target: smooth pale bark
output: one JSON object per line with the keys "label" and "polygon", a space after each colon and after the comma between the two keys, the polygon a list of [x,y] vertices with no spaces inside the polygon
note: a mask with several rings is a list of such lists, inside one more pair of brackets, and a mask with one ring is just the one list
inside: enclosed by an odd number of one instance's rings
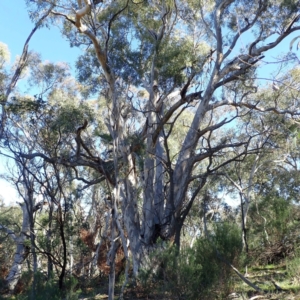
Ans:
{"label": "smooth pale bark", "polygon": [[6,278],[6,283],[8,288],[10,292],[13,292],[15,287],[21,276],[23,264],[27,257],[30,251],[30,222],[29,213],[27,205],[24,202],[22,205],[21,203],[22,215],[23,218],[21,232],[19,236],[16,240],[17,244],[13,262],[12,266]]}
{"label": "smooth pale bark", "polygon": [[115,279],[115,269],[116,263],[115,265],[116,253],[117,249],[119,245],[119,243],[117,239],[117,233],[116,222],[114,214],[114,211],[112,211],[111,230],[111,234],[110,241],[111,245],[110,250],[107,257],[107,264],[110,268],[109,275],[109,279],[108,298],[109,300],[113,300],[114,299]]}
{"label": "smooth pale bark", "polygon": [[[13,264],[7,277],[6,278],[6,282],[10,292],[14,292],[13,291],[17,283],[20,278],[22,270],[22,266],[27,257],[30,252],[32,253],[34,278],[33,283],[32,293],[34,293],[35,283],[35,274],[37,270],[38,266],[38,261],[37,256],[35,250],[35,243],[34,222],[33,213],[43,205],[43,201],[36,204],[35,206],[34,199],[34,193],[33,182],[30,178],[25,166],[20,167],[23,177],[22,185],[24,189],[23,198],[24,202],[20,204],[22,211],[22,225],[21,232],[17,240],[16,252],[14,258]],[[19,191],[20,195],[22,195],[20,189]],[[18,184],[17,187],[19,189]]]}
{"label": "smooth pale bark", "polygon": [[11,294],[13,292],[21,276],[22,272],[22,267],[24,262],[28,256],[29,252],[29,248],[28,247],[24,245],[24,242],[29,240],[27,236],[23,234],[22,233],[19,239],[19,243],[17,245],[16,252],[14,256],[13,264],[6,278],[7,286]]}

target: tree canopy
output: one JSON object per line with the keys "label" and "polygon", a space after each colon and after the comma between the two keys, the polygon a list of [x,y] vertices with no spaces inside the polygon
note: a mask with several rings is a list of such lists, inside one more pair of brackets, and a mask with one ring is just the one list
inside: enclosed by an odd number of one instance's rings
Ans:
{"label": "tree canopy", "polygon": [[[109,297],[113,300],[115,276],[115,256],[121,244],[128,269],[132,259],[133,276],[138,276],[141,269],[147,266],[149,255],[159,247],[160,241],[173,241],[179,250],[184,225],[189,223],[189,230],[196,228],[207,236],[206,216],[214,215],[213,202],[225,203],[219,199],[222,192],[229,189],[233,195],[239,195],[244,248],[248,251],[247,234],[247,218],[252,218],[254,195],[262,195],[266,199],[273,183],[282,184],[280,198],[299,201],[287,184],[298,186],[298,174],[292,182],[286,172],[298,172],[299,111],[299,72],[297,52],[293,52],[295,38],[293,34],[300,30],[298,1],[274,0],[159,1],[32,0],[26,1],[30,17],[36,25],[26,41],[22,54],[10,71],[6,65],[10,52],[4,44],[0,44],[1,144],[17,162],[25,190],[29,188],[27,181],[32,183],[31,190],[59,207],[58,214],[65,259],[61,263],[61,288],[66,266],[66,242],[64,234],[67,211],[61,204],[79,200],[81,192],[98,189],[110,220],[109,227],[110,242],[107,261],[110,267],[109,278],[110,282]],[[70,47],[79,47],[86,50],[76,61],[76,79],[72,77],[68,66],[63,63],[43,62],[38,54],[29,51],[30,39],[39,26],[59,26],[63,35],[70,43]],[[32,89],[27,93],[16,89],[17,82],[24,78]],[[280,46],[285,51],[274,58],[268,53]],[[202,200],[198,221],[191,217]],[[36,204],[26,196],[25,204],[30,202],[32,215]],[[271,64],[275,65],[270,74],[265,68]],[[28,224],[34,232],[33,218]],[[205,224],[200,226],[201,213]]]}

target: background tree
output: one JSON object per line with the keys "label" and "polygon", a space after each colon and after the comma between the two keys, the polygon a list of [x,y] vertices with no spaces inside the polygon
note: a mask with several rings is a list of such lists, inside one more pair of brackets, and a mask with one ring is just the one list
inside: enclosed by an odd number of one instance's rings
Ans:
{"label": "background tree", "polygon": [[[111,215],[111,246],[108,257],[111,264],[110,285],[110,299],[114,293],[114,268],[115,256],[119,235],[125,252],[129,240],[135,277],[147,260],[147,256],[156,246],[158,239],[171,240],[179,247],[182,228],[197,196],[213,176],[225,166],[233,162],[243,160],[251,155],[258,155],[264,146],[264,135],[263,120],[256,129],[252,122],[258,115],[263,119],[270,113],[284,116],[288,121],[298,114],[298,97],[294,97],[295,107],[289,101],[278,105],[276,96],[281,94],[280,80],[272,78],[277,85],[270,101],[262,102],[255,77],[269,50],[273,49],[292,33],[300,30],[298,10],[296,1],[260,1],[226,0],[213,2],[173,1],[147,1],[139,3],[127,1],[27,1],[31,17],[36,20],[50,11],[49,22],[61,20],[62,29],[72,46],[81,46],[89,49],[77,61],[78,79],[82,84],[85,97],[97,96],[102,120],[96,119],[94,124],[87,118],[69,123],[67,156],[61,151],[46,154],[40,151],[21,154],[26,159],[40,158],[51,164],[60,164],[89,175],[85,167],[92,169],[98,181],[106,181],[110,201]],[[187,130],[177,153],[171,153],[171,145],[175,127],[184,111],[190,112],[192,116],[184,125]],[[250,42],[239,49],[240,42],[245,35]],[[62,121],[63,113],[58,116],[57,121]],[[277,144],[270,144],[269,149],[275,148]],[[71,108],[64,113],[73,113]],[[290,57],[291,64],[295,57]]]}

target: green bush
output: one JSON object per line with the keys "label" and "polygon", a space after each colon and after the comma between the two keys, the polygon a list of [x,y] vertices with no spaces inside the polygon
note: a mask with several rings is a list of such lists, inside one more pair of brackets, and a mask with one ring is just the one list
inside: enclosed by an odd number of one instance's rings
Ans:
{"label": "green bush", "polygon": [[[215,299],[229,294],[231,286],[231,269],[224,263],[224,259],[231,263],[235,263],[237,267],[242,247],[240,230],[235,225],[223,223],[215,226],[214,230],[209,239],[202,238],[198,239],[192,248],[183,248],[178,254],[178,250],[175,246],[171,246],[164,250],[156,251],[151,258],[152,264],[140,273],[140,280],[143,286],[147,288],[149,293],[153,293],[153,291],[167,293],[173,299],[186,299],[190,300],[197,299]],[[219,260],[221,256],[223,260]]]}
{"label": "green bush", "polygon": [[250,264],[266,265],[267,264],[277,264],[283,261],[288,257],[293,257],[300,244],[299,235],[299,206],[284,198],[279,196],[274,192],[260,199],[258,203],[251,206],[249,212],[249,224],[251,224],[248,233],[249,255]]}
{"label": "green bush", "polygon": [[[48,299],[55,300],[59,300],[63,299],[70,300],[77,300],[81,291],[74,291],[77,284],[77,280],[74,277],[66,278],[65,287],[63,291],[59,290],[57,280],[53,278],[49,280],[40,272],[35,273],[35,284],[34,288],[31,281],[24,293],[23,293],[16,298],[19,300],[29,300],[27,299],[42,300]],[[28,271],[27,273],[24,273],[22,277],[27,277],[28,280],[30,278]]]}
{"label": "green bush", "polygon": [[286,268],[287,274],[289,278],[293,279],[294,283],[298,285],[299,285],[300,281],[300,258],[299,256],[292,259],[287,259],[286,262]]}
{"label": "green bush", "polygon": [[[239,267],[240,259],[240,255],[242,251],[242,247],[241,234],[240,230],[236,224],[231,224],[226,222],[224,223],[217,223],[214,227],[213,231],[208,239],[201,238],[196,242],[194,247],[195,257],[195,263],[202,266],[201,274],[198,275],[199,284],[200,284],[203,297],[202,299],[214,299],[223,295],[223,294],[228,295],[230,291],[232,283],[230,267],[224,262],[226,261],[236,266],[234,267]],[[201,299],[196,296],[194,299]]]}

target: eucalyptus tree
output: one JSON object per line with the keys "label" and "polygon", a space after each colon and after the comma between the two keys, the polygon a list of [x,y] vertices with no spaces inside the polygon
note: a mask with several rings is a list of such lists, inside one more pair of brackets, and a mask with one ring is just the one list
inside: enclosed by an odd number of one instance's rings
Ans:
{"label": "eucalyptus tree", "polygon": [[[247,227],[247,219],[250,206],[256,204],[262,187],[274,181],[273,175],[284,170],[291,176],[296,183],[298,181],[295,175],[299,153],[299,132],[300,126],[297,116],[290,118],[288,116],[275,114],[272,112],[266,112],[262,118],[257,112],[252,112],[252,122],[249,128],[252,132],[256,132],[260,131],[260,138],[256,141],[259,146],[265,149],[241,162],[237,162],[223,169],[220,173],[224,175],[235,189],[241,200],[241,219],[242,223],[244,248],[248,253],[247,232],[251,224]],[[298,104],[299,94],[299,72],[297,67],[282,76],[278,76],[278,80],[281,84],[281,89],[277,90],[270,86],[260,90],[255,96],[263,104],[274,103],[275,107],[282,109],[290,103],[294,110]],[[267,221],[265,217],[260,214],[257,207],[257,213],[265,225],[263,231],[267,241],[268,237],[266,225]],[[291,188],[289,192],[281,186],[288,196],[292,192]],[[246,116],[246,121],[250,117]],[[294,201],[298,198],[294,196]]]}
{"label": "eucalyptus tree", "polygon": [[[10,166],[10,176],[5,176],[9,181],[15,185],[21,200],[19,203],[22,213],[21,224],[22,222],[20,233],[13,232],[13,236],[16,244],[14,259],[9,272],[6,278],[7,286],[10,292],[13,292],[16,285],[22,273],[23,264],[30,254],[32,254],[33,262],[33,267],[34,275],[37,271],[38,265],[38,260],[35,247],[36,240],[35,223],[35,213],[43,206],[44,202],[42,199],[39,199],[39,185],[32,174],[40,171],[35,160],[29,160],[19,155],[19,151],[29,153],[33,151],[34,140],[27,131],[26,120],[23,116],[25,110],[36,108],[36,104],[31,101],[19,101],[16,105],[10,103],[9,108],[6,102],[6,123],[9,129],[2,132],[2,139],[4,139],[4,144],[2,145],[2,154],[11,159]],[[33,282],[33,291],[34,289],[34,281]]]}
{"label": "eucalyptus tree", "polygon": [[[83,105],[80,110],[74,100],[77,92],[74,81],[70,78],[66,64],[53,64],[49,62],[42,62],[40,56],[33,52],[29,53],[27,43],[21,61],[16,62],[17,70],[11,74],[7,71],[8,67],[5,63],[10,52],[2,44],[0,54],[2,72],[2,92],[6,92],[3,96],[1,104],[2,108],[2,155],[9,156],[16,165],[11,176],[11,181],[15,184],[21,198],[20,205],[22,209],[22,228],[20,233],[14,232],[10,235],[16,243],[16,251],[10,271],[6,279],[8,288],[12,293],[21,275],[23,263],[31,252],[33,256],[34,273],[37,271],[37,261],[36,248],[48,256],[48,271],[51,271],[51,265],[53,261],[61,267],[62,271],[59,277],[59,284],[62,289],[66,271],[67,255],[65,232],[65,206],[60,202],[66,202],[71,191],[65,181],[72,181],[57,164],[50,164],[40,159],[29,160],[22,156],[21,153],[31,153],[35,151],[46,153],[47,155],[60,156],[67,155],[69,144],[65,133],[69,131],[68,126],[72,126],[72,122],[77,122],[79,118],[84,119],[88,110],[87,106]],[[49,225],[47,237],[51,240],[51,228],[53,207],[58,204],[58,222],[64,251],[62,262],[52,254],[52,249],[40,249],[36,240],[35,225],[35,212],[48,201],[49,199]],[[34,87],[39,93],[34,96],[20,94],[14,87],[18,80],[24,77],[24,71],[29,85]],[[66,103],[69,96],[73,98],[71,104]],[[65,120],[72,114],[72,118],[66,124]],[[1,225],[2,230],[11,230]],[[38,202],[38,197],[46,197]],[[59,99],[59,104],[52,99]],[[49,106],[45,105],[47,99]],[[56,116],[60,113],[60,118]],[[40,189],[44,190],[43,194]]]}
{"label": "eucalyptus tree", "polygon": [[[10,96],[17,94],[15,88],[18,81],[24,74],[24,72],[32,62],[32,56],[28,54],[28,42],[46,15],[44,15],[39,21],[27,39],[21,57],[15,63],[14,68],[10,71],[8,70],[9,52],[8,47],[1,43],[0,57],[1,65],[1,105],[2,111],[1,126],[1,133],[2,147],[7,148],[1,153],[15,160],[17,167],[16,172],[12,177],[12,182],[16,187],[22,200],[20,204],[22,212],[22,221],[21,230],[19,233],[5,227],[1,226],[1,228],[9,232],[16,245],[16,249],[12,265],[6,279],[9,292],[13,291],[21,275],[23,262],[26,260],[30,252],[33,254],[33,261],[34,271],[37,271],[37,257],[33,246],[35,237],[34,232],[34,221],[33,214],[39,207],[41,203],[35,203],[34,198],[35,188],[36,188],[34,179],[29,175],[28,171],[29,165],[32,165],[32,161],[21,157],[14,152],[10,153],[6,150],[11,148],[11,146],[17,147],[19,151],[32,152],[32,147],[22,143],[29,137],[28,132],[24,131],[19,122],[23,120],[20,115],[20,111],[28,109],[28,107],[37,108],[38,104],[23,99],[14,104],[16,98]],[[15,121],[13,128],[10,127],[11,124],[9,118],[10,113],[18,115]],[[6,125],[12,130],[6,130]]]}
{"label": "eucalyptus tree", "polygon": [[[272,110],[278,113],[294,114],[288,105],[281,109],[271,103],[269,107],[261,107],[248,97],[255,89],[253,78],[263,54],[276,46],[290,34],[299,30],[297,8],[293,3],[256,1],[251,4],[247,13],[243,8],[244,1],[222,1],[206,4],[163,2],[143,2],[138,4],[130,2],[69,2],[29,1],[28,5],[34,19],[52,4],[51,18],[63,20],[64,32],[73,45],[93,45],[92,49],[87,51],[78,61],[79,77],[90,94],[98,92],[107,102],[104,117],[112,143],[114,174],[107,170],[108,161],[100,154],[86,146],[80,135],[89,125],[85,123],[77,131],[77,148],[72,157],[66,160],[66,164],[80,164],[87,160],[112,185],[114,205],[120,201],[135,263],[137,268],[142,246],[151,246],[157,236],[168,238],[175,236],[179,244],[180,225],[191,204],[187,195],[188,188],[194,180],[199,180],[200,190],[207,175],[214,172],[219,166],[214,157],[222,151],[232,153],[234,148],[241,150],[229,160],[246,155],[252,137],[245,137],[245,141],[219,141],[220,128],[250,109],[259,111]],[[184,109],[193,109],[193,119],[190,123],[182,146],[174,161],[169,156],[168,140],[178,116]],[[251,42],[238,52],[237,44],[243,33],[255,29]],[[135,166],[136,153],[143,145],[145,154],[143,165],[139,171]],[[199,175],[193,176],[194,166],[207,159],[206,169]],[[138,210],[138,183],[143,186],[142,209]],[[241,91],[231,99],[231,91],[238,83]],[[276,14],[276,25],[269,16]],[[42,156],[37,152],[28,157]],[[272,43],[265,42],[268,37],[272,39]]]}
{"label": "eucalyptus tree", "polygon": [[[63,103],[59,107],[51,106],[51,110],[41,99],[27,99],[23,102],[20,96],[17,103],[6,103],[7,118],[6,120],[7,128],[2,135],[6,138],[3,146],[5,155],[12,158],[16,166],[12,172],[11,179],[15,184],[22,200],[20,204],[22,209],[22,229],[19,237],[15,239],[17,246],[15,257],[11,270],[6,279],[9,290],[12,292],[21,275],[22,265],[29,253],[33,253],[34,263],[34,271],[37,272],[37,252],[42,260],[46,255],[48,261],[48,277],[52,275],[54,263],[56,270],[61,270],[58,275],[59,279],[59,289],[63,288],[69,260],[67,253],[73,247],[71,239],[75,235],[79,238],[75,228],[82,226],[81,222],[72,222],[72,218],[79,217],[78,212],[72,217],[76,204],[80,196],[77,186],[74,182],[76,175],[58,162],[47,162],[40,158],[28,160],[21,153],[32,153],[32,151],[38,151],[47,155],[60,156],[67,156],[69,147],[68,138],[65,133],[68,129],[64,127],[67,116],[64,112]],[[45,205],[48,207],[46,214],[39,225],[39,230],[46,232],[45,236],[38,235],[35,226],[35,212]],[[73,102],[72,119],[76,121],[76,109]],[[84,182],[91,184],[86,173]],[[64,119],[62,120],[57,117],[59,111]],[[72,107],[67,105],[68,113]],[[79,115],[85,109],[81,108]],[[70,119],[67,125],[69,126],[72,120]]]}
{"label": "eucalyptus tree", "polygon": [[[38,152],[25,154],[26,159],[40,157],[48,161],[56,161],[70,167],[88,166],[96,171],[99,179],[104,178],[109,186],[113,220],[111,234],[112,247],[108,258],[113,270],[115,242],[119,232],[126,250],[124,230],[119,221],[121,215],[129,242],[133,261],[133,271],[135,276],[159,237],[165,240],[175,239],[175,243],[179,246],[181,229],[197,195],[205,185],[208,176],[215,173],[220,167],[258,151],[255,140],[260,138],[258,133],[252,134],[246,129],[252,120],[250,112],[256,111],[262,115],[267,111],[290,117],[299,113],[296,106],[292,110],[290,104],[279,107],[274,103],[267,103],[263,106],[256,97],[257,85],[255,78],[256,70],[263,65],[265,55],[292,34],[300,29],[297,1],[264,0],[246,1],[241,0],[199,1],[106,1],[90,0],[55,1],[32,0],[27,2],[30,15],[34,21],[50,10],[49,23],[60,24],[64,35],[69,39],[71,46],[82,47],[87,51],[77,60],[78,78],[84,86],[85,97],[98,95],[102,117],[100,134],[93,137],[98,141],[93,145],[84,135],[90,124],[86,121],[76,127],[75,147],[67,157],[51,157]],[[192,111],[193,117],[180,125],[188,130],[175,157],[171,157],[169,144],[180,115],[186,110]],[[248,114],[250,118],[241,132],[235,128],[229,129],[229,124]],[[112,272],[111,283],[115,279]],[[220,157],[228,158],[221,162]]]}
{"label": "eucalyptus tree", "polygon": [[[0,240],[1,246],[0,250],[1,272],[1,279],[2,281],[9,271],[11,266],[12,260],[13,262],[16,245],[20,232],[20,223],[19,221],[22,217],[22,212],[20,207],[13,205],[8,205],[3,201],[1,201],[0,212]],[[5,287],[2,285],[1,289]]]}
{"label": "eucalyptus tree", "polygon": [[[20,219],[18,220],[19,230],[16,230],[11,227],[5,227],[1,224],[1,229],[6,231],[13,240],[15,244],[14,257],[11,264],[10,269],[6,277],[7,288],[8,288],[10,292],[13,292],[21,276],[23,267],[23,263],[27,260],[28,266],[32,266],[32,269],[35,275],[38,269],[38,259],[35,247],[36,240],[35,221],[35,213],[43,206],[44,202],[38,197],[39,193],[37,183],[34,177],[30,174],[37,171],[36,165],[34,160],[29,160],[18,155],[15,150],[28,152],[28,144],[24,143],[24,139],[17,135],[23,135],[18,131],[12,131],[11,129],[9,137],[5,142],[6,148],[4,151],[5,155],[11,158],[15,164],[13,167],[10,161],[10,175],[6,175],[5,178],[13,184],[17,190],[20,198],[19,204],[22,213]],[[8,154],[7,148],[14,151]],[[35,280],[33,280],[33,292],[35,285]],[[9,119],[5,120],[9,124]],[[32,257],[32,265],[30,260]],[[6,135],[4,131],[3,136]]]}
{"label": "eucalyptus tree", "polygon": [[[27,148],[28,144],[23,141],[27,139],[30,141],[30,135],[22,126],[22,117],[20,112],[32,109],[37,109],[41,103],[41,99],[37,96],[35,100],[20,97],[16,88],[18,82],[25,77],[27,70],[37,62],[35,55],[28,52],[29,43],[33,35],[43,22],[50,12],[49,10],[39,18],[25,42],[21,56],[14,62],[13,66],[9,69],[9,62],[10,54],[7,45],[0,43],[0,90],[1,112],[1,131],[0,129],[1,140],[6,148],[12,149],[11,145],[17,146],[19,151],[26,151],[27,153],[32,151],[32,145]],[[4,154],[9,156],[16,161],[17,167],[17,179],[13,180],[20,195],[23,199],[25,203],[20,203],[22,210],[22,229],[19,235],[9,229],[1,225],[2,229],[6,230],[15,242],[17,248],[15,253],[14,260],[7,278],[7,284],[10,291],[12,292],[21,274],[22,264],[29,254],[30,245],[29,238],[30,237],[32,247],[34,242],[34,228],[33,213],[39,208],[39,204],[35,205],[33,196],[35,191],[34,179],[28,174],[28,166],[33,163],[21,157],[13,151],[8,154],[4,149]],[[9,115],[14,114],[18,116],[11,129],[9,122]],[[35,261],[35,271],[36,269],[36,255],[34,255]],[[34,254],[34,247],[32,251]]]}

